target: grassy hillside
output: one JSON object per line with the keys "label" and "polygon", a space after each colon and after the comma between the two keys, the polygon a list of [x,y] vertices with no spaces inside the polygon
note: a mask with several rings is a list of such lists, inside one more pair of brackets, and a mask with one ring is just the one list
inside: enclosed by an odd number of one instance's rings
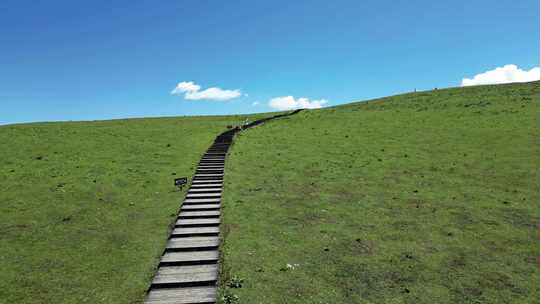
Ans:
{"label": "grassy hillside", "polygon": [[224,218],[226,231],[224,250],[223,293],[228,302],[259,303],[540,303],[540,267],[540,83],[448,89],[403,95],[320,110],[311,110],[243,132],[237,140],[227,163]]}
{"label": "grassy hillside", "polygon": [[154,269],[163,250],[169,229],[183,194],[176,191],[172,185],[174,176],[191,176],[200,156],[208,147],[216,135],[225,130],[227,125],[239,123],[243,117],[206,117],[121,120],[96,122],[50,123],[0,126],[0,285],[0,303],[136,303],[141,301],[152,277]]}

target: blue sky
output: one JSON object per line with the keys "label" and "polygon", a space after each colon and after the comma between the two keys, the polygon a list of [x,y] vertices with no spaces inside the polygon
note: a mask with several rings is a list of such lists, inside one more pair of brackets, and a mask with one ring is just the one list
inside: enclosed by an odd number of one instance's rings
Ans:
{"label": "blue sky", "polygon": [[[512,63],[525,71],[540,66],[540,1],[474,1],[232,1],[21,1],[1,0],[0,5],[0,123],[63,120],[81,120],[158,116],[225,114],[272,111],[269,101],[278,97],[276,104],[291,102],[301,105],[315,101],[327,106],[411,91],[461,85],[462,79]],[[239,97],[226,100],[204,100],[209,87],[219,88]],[[193,83],[199,90],[172,92],[179,82]]]}

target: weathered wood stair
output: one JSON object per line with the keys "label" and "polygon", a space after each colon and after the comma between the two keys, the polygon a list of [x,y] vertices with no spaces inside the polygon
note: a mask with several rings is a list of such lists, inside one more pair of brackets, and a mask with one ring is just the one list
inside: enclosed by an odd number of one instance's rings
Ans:
{"label": "weathered wood stair", "polygon": [[227,153],[235,134],[243,129],[255,126],[271,119],[296,114],[299,110],[287,114],[283,114],[255,121],[241,128],[237,127],[220,134],[203,156],[200,161],[179,213],[156,272],[148,292],[145,303],[150,304],[177,304],[215,303],[217,299],[217,288],[220,236],[221,196],[223,189],[224,164]]}

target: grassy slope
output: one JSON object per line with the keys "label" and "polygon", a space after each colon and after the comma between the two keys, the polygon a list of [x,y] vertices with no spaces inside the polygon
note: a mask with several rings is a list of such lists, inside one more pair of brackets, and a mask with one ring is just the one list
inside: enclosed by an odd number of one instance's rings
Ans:
{"label": "grassy slope", "polygon": [[173,220],[182,194],[173,190],[172,181],[175,176],[191,176],[196,162],[218,133],[226,129],[226,125],[240,122],[242,117],[186,118],[143,119],[90,122],[27,124],[0,127],[0,274],[0,303],[134,303],[141,300],[153,274],[153,270],[164,247],[169,227]]}
{"label": "grassy slope", "polygon": [[[224,218],[227,233],[225,238],[223,280],[226,285],[234,276],[244,280],[242,288],[227,289],[223,292],[238,295],[242,303],[538,303],[540,294],[540,83],[451,89],[403,95],[362,103],[305,112],[293,117],[269,123],[241,134],[234,146],[227,166]],[[286,264],[299,264],[295,269],[287,269]]]}

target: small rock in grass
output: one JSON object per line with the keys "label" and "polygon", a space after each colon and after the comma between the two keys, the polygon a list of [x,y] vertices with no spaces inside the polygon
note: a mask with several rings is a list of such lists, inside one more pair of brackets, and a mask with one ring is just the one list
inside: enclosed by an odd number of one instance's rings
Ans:
{"label": "small rock in grass", "polygon": [[38,156],[34,158],[37,160],[42,160],[43,158],[43,156]]}

